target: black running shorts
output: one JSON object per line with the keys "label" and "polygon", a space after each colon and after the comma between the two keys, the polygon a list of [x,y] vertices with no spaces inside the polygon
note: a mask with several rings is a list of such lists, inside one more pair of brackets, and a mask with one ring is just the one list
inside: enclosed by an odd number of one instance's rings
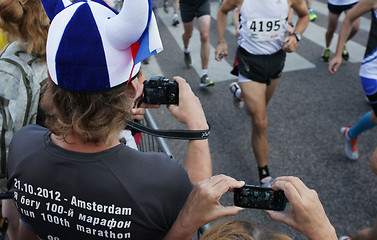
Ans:
{"label": "black running shorts", "polygon": [[328,4],[328,8],[331,13],[338,15],[340,15],[342,12],[350,9],[358,3],[355,3],[347,5],[333,5],[329,3]]}
{"label": "black running shorts", "polygon": [[238,72],[239,73],[250,80],[270,85],[271,79],[275,79],[280,77],[285,63],[286,53],[282,50],[270,55],[254,55],[247,52],[246,50],[239,46],[236,53],[236,59],[233,70],[230,72],[234,75],[238,76]]}
{"label": "black running shorts", "polygon": [[192,21],[196,17],[198,18],[205,15],[210,15],[210,4],[209,0],[197,1],[187,0],[185,1],[180,1],[180,9],[182,22],[187,23]]}

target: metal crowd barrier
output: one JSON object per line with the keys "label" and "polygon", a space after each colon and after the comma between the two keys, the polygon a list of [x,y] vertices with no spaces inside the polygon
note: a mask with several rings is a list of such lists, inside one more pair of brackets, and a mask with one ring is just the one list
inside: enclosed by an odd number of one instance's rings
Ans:
{"label": "metal crowd barrier", "polygon": [[[163,138],[159,137],[155,137],[144,133],[141,139],[141,141],[138,147],[139,151],[148,152],[164,152],[168,155],[172,155],[172,154],[168,146]],[[158,131],[158,127],[148,109],[147,109],[143,119],[141,123]]]}

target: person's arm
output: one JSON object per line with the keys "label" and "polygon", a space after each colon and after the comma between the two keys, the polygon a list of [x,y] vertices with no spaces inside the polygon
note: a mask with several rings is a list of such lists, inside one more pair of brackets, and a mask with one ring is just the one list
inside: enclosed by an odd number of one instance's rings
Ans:
{"label": "person's arm", "polygon": [[376,1],[372,0],[360,0],[346,15],[342,23],[340,30],[335,54],[333,58],[330,62],[328,66],[328,71],[333,74],[334,73],[338,70],[342,62],[342,53],[344,45],[346,42],[348,38],[351,31],[353,22],[362,15],[372,9],[376,9],[377,5]]}
{"label": "person's arm", "polygon": [[[294,29],[293,32],[294,33],[301,35],[303,34],[309,22],[309,14],[306,3],[302,0],[292,0],[290,7],[292,7],[298,16],[298,20]],[[296,36],[292,34],[292,35],[287,36],[283,41],[284,45],[283,50],[286,52],[295,52],[298,46],[298,42]]]}
{"label": "person's arm", "polygon": [[217,24],[218,40],[218,44],[215,53],[215,58],[217,61],[221,61],[222,59],[218,57],[221,52],[224,52],[224,56],[228,56],[228,49],[225,36],[227,23],[228,19],[228,12],[236,7],[241,8],[243,0],[224,0],[218,10],[217,17]]}
{"label": "person's arm", "polygon": [[233,10],[233,22],[235,29],[235,35],[237,39],[240,35],[239,21],[240,13],[240,9],[237,7],[236,6]]}
{"label": "person's arm", "polygon": [[220,204],[219,200],[224,193],[228,191],[233,191],[233,189],[242,187],[245,183],[224,175],[217,175],[200,182],[196,186],[189,196],[183,208],[180,212],[176,220],[166,236],[165,236],[164,240],[174,240],[178,239],[183,240],[190,240],[198,229],[202,226],[206,224],[222,217],[236,215],[242,208],[234,206],[227,206],[225,207]]}
{"label": "person's arm", "polygon": [[[201,104],[199,99],[192,91],[188,83],[182,78],[177,76],[173,78],[178,84],[179,92],[179,105],[168,105],[168,108],[174,117],[179,121],[187,126],[188,130],[207,130],[209,127]],[[188,150],[184,166],[189,176],[191,181],[194,185],[203,180],[212,176],[212,166],[210,153],[208,139],[203,140],[189,140]]]}
{"label": "person's arm", "polygon": [[287,21],[288,23],[288,28],[287,30],[289,34],[292,34],[294,31],[293,15],[293,9],[292,6],[289,10]]}
{"label": "person's arm", "polygon": [[309,189],[298,177],[278,177],[272,186],[272,190],[283,190],[291,206],[291,210],[287,212],[270,211],[266,211],[269,216],[272,220],[278,221],[286,224],[302,233],[311,240],[338,240],[335,229],[330,222],[321,203],[315,190]]}
{"label": "person's arm", "polygon": [[[376,148],[373,153],[370,160],[370,166],[373,172],[377,175],[377,148]],[[373,114],[370,115],[373,116]]]}
{"label": "person's arm", "polygon": [[[184,166],[189,176],[192,183],[196,184],[200,181],[207,178],[212,175],[212,166],[210,153],[208,139],[204,140],[189,140],[188,150]],[[208,129],[208,125],[202,125],[204,126],[191,129],[193,130],[199,130]]]}
{"label": "person's arm", "polygon": [[351,239],[361,239],[365,240],[370,239],[368,240],[373,240],[377,239],[377,220],[376,220],[372,227],[368,228],[364,228],[358,231],[358,232],[351,236]]}

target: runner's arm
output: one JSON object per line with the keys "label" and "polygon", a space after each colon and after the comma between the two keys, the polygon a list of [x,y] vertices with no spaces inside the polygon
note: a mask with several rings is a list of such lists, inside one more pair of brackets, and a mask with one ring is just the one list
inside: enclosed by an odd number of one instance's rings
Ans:
{"label": "runner's arm", "polygon": [[298,16],[298,20],[295,27],[294,32],[300,34],[301,36],[304,32],[309,23],[309,14],[308,9],[306,3],[302,0],[292,0],[292,4],[291,6],[294,10]]}
{"label": "runner's arm", "polygon": [[228,54],[228,50],[225,36],[228,17],[228,12],[237,7],[240,9],[242,5],[243,0],[224,0],[218,10],[217,17],[217,24],[218,40],[218,44],[215,53],[215,58],[217,61],[221,61],[220,57],[219,59],[219,55],[222,51],[226,57]]}
{"label": "runner's arm", "polygon": [[343,47],[347,40],[351,31],[353,22],[362,15],[372,9],[376,9],[377,5],[376,1],[372,0],[360,0],[346,15],[342,23],[341,28],[339,34],[338,41],[335,54],[333,58],[330,62],[328,66],[328,69],[330,73],[334,73],[338,70],[340,66],[342,61],[341,59],[342,55]]}
{"label": "runner's arm", "polygon": [[[294,33],[302,35],[306,28],[309,22],[309,14],[306,3],[302,0],[292,0],[290,4],[289,2],[289,7],[292,7],[295,11],[298,16],[298,20],[296,24],[295,28],[293,32]],[[286,52],[295,52],[298,46],[298,41],[296,38],[296,36],[291,34],[292,35],[290,35],[284,39],[283,43],[285,43],[283,50]]]}
{"label": "runner's arm", "polygon": [[[179,105],[168,105],[169,110],[178,121],[185,124],[188,130],[205,130],[209,129],[203,109],[199,99],[193,92],[189,84],[181,77],[176,76],[172,78],[179,84]],[[188,149],[184,166],[192,183],[195,185],[199,182],[212,176],[212,165],[209,147],[208,139],[201,140],[189,140]]]}

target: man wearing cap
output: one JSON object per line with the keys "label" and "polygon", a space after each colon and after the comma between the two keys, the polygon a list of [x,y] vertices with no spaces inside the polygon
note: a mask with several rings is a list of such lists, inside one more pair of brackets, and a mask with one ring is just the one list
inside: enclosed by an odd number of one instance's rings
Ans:
{"label": "man wearing cap", "polygon": [[[212,175],[208,140],[190,140],[184,167],[170,156],[163,153],[145,153],[134,150],[119,142],[119,134],[124,128],[125,119],[130,119],[136,101],[142,94],[142,82],[144,77],[140,69],[140,61],[163,50],[151,6],[151,0],[125,1],[121,12],[117,14],[101,0],[71,2],[64,0],[46,0],[42,3],[51,22],[47,43],[47,64],[50,78],[41,104],[47,115],[46,128],[35,125],[30,125],[20,130],[14,137],[10,146],[8,165],[8,189],[14,196],[15,204],[21,216],[20,238],[33,239],[31,235],[25,236],[21,234],[34,232],[40,239],[163,239],[173,224],[192,189],[194,184]],[[204,130],[209,128],[199,100],[193,93],[185,80],[179,77],[173,77],[179,87],[179,105],[168,106],[173,116],[186,125],[189,130]]]}

